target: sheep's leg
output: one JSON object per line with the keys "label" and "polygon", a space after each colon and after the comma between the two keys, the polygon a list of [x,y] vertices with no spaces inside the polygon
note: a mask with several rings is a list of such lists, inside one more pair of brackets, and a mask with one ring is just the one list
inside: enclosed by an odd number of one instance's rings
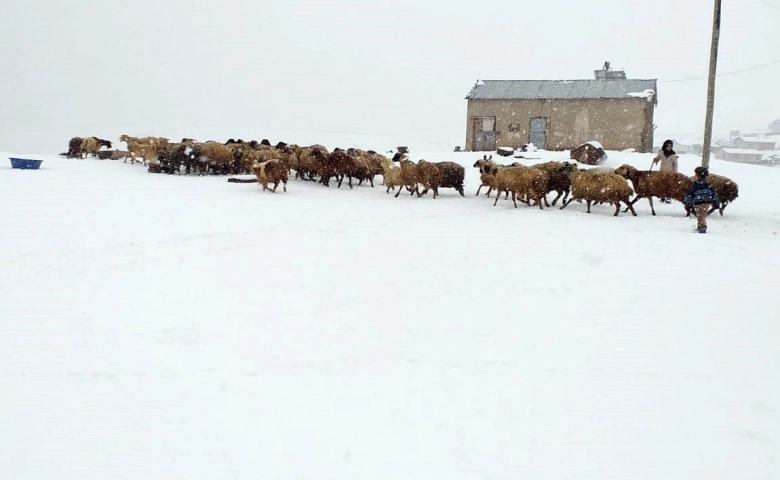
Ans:
{"label": "sheep's leg", "polygon": [[652,200],[652,196],[649,196],[647,197],[651,208],[652,215],[655,216],[656,214],[654,210],[653,202]]}
{"label": "sheep's leg", "polygon": [[619,216],[620,208],[620,202],[619,200],[615,202],[616,209],[614,215],[612,215],[616,217]]}
{"label": "sheep's leg", "polygon": [[434,186],[433,187],[433,197],[434,199],[437,198],[438,194],[438,187]]}
{"label": "sheep's leg", "polygon": [[484,184],[481,184],[478,188],[477,193],[476,191],[476,196],[478,196],[481,189]]}
{"label": "sheep's leg", "polygon": [[[557,202],[563,194],[563,191],[558,191],[558,195],[556,196],[552,202],[552,206],[555,206]],[[548,207],[551,205],[547,205]]]}
{"label": "sheep's leg", "polygon": [[[541,198],[538,198],[537,201],[539,207],[542,211],[544,209],[542,203]],[[544,198],[544,203],[547,203],[547,200],[546,195],[542,195],[542,198]],[[545,206],[550,207],[549,203]]]}
{"label": "sheep's leg", "polygon": [[[645,197],[642,196],[636,196],[633,201],[630,202],[630,206],[632,206],[640,199]],[[624,213],[628,211],[629,211],[629,207],[628,207],[622,212]]]}
{"label": "sheep's leg", "polygon": [[592,201],[591,199],[587,199],[587,211],[586,213],[590,214],[591,212],[591,205]]}
{"label": "sheep's leg", "polygon": [[352,177],[351,175],[347,175],[348,177],[348,185],[350,189],[353,189],[352,181]]}
{"label": "sheep's leg", "polygon": [[728,204],[728,202],[726,202],[722,204],[720,209],[719,210],[720,215],[723,216],[723,213],[725,209]]}
{"label": "sheep's leg", "polygon": [[374,187],[373,177],[369,177],[369,180],[368,178],[371,188],[375,188]]}
{"label": "sheep's leg", "polygon": [[[637,214],[634,208],[632,203],[631,203],[627,200],[623,200],[628,206],[628,210],[629,208],[633,216],[637,216]],[[619,206],[619,201],[618,204]]]}
{"label": "sheep's leg", "polygon": [[464,188],[461,184],[461,186],[459,186],[458,191],[459,192],[461,196],[465,198]]}
{"label": "sheep's leg", "polygon": [[[515,208],[518,208],[517,201],[516,203],[517,196],[515,191],[513,189],[512,193],[512,197],[513,203]],[[507,189],[507,196],[509,192]]]}
{"label": "sheep's leg", "polygon": [[490,196],[490,194],[493,190],[493,187],[491,186],[489,186],[488,190],[486,194],[486,195],[489,199]]}
{"label": "sheep's leg", "polygon": [[497,193],[496,198],[494,202],[494,206],[496,206],[498,201],[500,198],[500,190],[499,192],[497,188]]}
{"label": "sheep's leg", "polygon": [[[402,191],[403,191],[403,187],[400,187],[399,185],[399,189],[394,196],[394,198],[397,198]],[[408,184],[406,187],[408,188]]]}
{"label": "sheep's leg", "polygon": [[569,199],[568,202],[564,200],[563,202],[562,200],[562,205],[560,208],[560,210],[562,210],[566,208],[572,201],[574,199]]}

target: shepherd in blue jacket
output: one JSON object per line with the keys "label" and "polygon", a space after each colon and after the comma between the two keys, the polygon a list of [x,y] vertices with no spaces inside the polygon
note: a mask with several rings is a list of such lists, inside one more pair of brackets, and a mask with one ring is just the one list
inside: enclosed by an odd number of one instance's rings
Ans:
{"label": "shepherd in blue jacket", "polygon": [[717,194],[712,186],[707,180],[709,172],[707,168],[699,166],[695,170],[695,174],[697,178],[692,184],[687,193],[684,200],[684,204],[689,211],[694,210],[697,218],[697,232],[706,234],[707,228],[706,218],[711,204],[715,209],[719,208],[719,199]]}

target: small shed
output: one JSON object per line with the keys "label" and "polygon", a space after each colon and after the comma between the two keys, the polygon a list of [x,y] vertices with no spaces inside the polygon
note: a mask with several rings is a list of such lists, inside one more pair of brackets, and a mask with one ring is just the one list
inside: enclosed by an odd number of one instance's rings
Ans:
{"label": "small shed", "polygon": [[768,150],[775,150],[776,144],[775,140],[767,138],[755,137],[744,137],[740,136],[735,138],[733,141],[733,146],[739,149]]}
{"label": "small shed", "polygon": [[612,71],[607,62],[603,70],[595,70],[595,79],[557,80],[479,80],[468,94],[465,150],[470,151],[492,151],[500,147],[516,148],[531,142],[540,149],[553,150],[570,150],[592,140],[598,141],[606,150],[622,150],[633,148],[640,152],[652,152],[654,130],[653,115],[657,100],[657,81],[653,79],[627,79],[624,72]]}
{"label": "small shed", "polygon": [[715,158],[723,160],[741,163],[758,164],[762,164],[764,154],[760,151],[753,149],[727,148],[723,148],[715,153]]}

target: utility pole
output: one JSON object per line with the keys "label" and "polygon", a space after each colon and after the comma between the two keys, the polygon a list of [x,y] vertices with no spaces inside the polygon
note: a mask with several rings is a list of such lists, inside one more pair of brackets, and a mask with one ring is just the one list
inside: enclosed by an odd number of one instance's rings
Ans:
{"label": "utility pole", "polygon": [[712,130],[716,71],[720,30],[721,12],[721,0],[715,0],[710,58],[708,84],[707,99],[705,119],[705,128],[702,152],[702,167],[709,168],[710,147],[712,142]]}

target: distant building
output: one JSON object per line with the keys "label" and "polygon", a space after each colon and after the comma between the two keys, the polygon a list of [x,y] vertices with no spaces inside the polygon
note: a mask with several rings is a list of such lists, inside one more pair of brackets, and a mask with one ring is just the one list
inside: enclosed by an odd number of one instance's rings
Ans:
{"label": "distant building", "polygon": [[607,61],[603,69],[594,71],[595,79],[569,80],[486,80],[477,82],[467,96],[466,151],[492,151],[500,147],[517,148],[532,142],[538,148],[550,150],[569,150],[589,141],[597,141],[607,150],[621,150],[633,148],[640,152],[652,152],[654,127],[653,122],[654,109],[657,104],[657,80],[626,79],[624,71],[612,71]]}
{"label": "distant building", "polygon": [[728,161],[753,164],[764,164],[763,158],[764,154],[760,151],[753,149],[727,148],[723,148],[716,152],[714,158]]}
{"label": "distant building", "polygon": [[769,128],[769,133],[773,135],[780,134],[780,119],[778,119],[770,123]]}
{"label": "distant building", "polygon": [[733,142],[734,147],[741,149],[768,150],[774,150],[776,147],[776,142],[772,139],[757,137],[743,137],[741,136],[734,139]]}
{"label": "distant building", "polygon": [[[674,142],[673,150],[674,148],[675,153],[680,154],[694,153],[695,149],[695,142],[690,140],[682,139],[677,139],[673,137],[669,138]],[[659,152],[662,148],[662,142],[655,142],[659,143],[653,147],[653,152]]]}

